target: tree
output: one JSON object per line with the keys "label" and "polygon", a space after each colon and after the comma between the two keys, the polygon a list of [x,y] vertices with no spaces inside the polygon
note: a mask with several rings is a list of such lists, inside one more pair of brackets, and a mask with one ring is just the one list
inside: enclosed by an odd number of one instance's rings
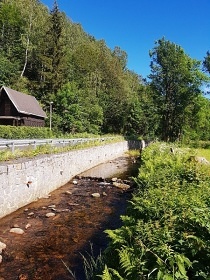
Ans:
{"label": "tree", "polygon": [[204,57],[203,65],[206,71],[210,73],[210,53],[208,50],[205,59]]}
{"label": "tree", "polygon": [[4,53],[3,51],[0,51],[0,86],[3,85],[8,85],[14,80],[17,78],[17,74],[18,72],[19,66],[17,63],[13,62],[10,61]]}
{"label": "tree", "polygon": [[54,5],[46,23],[47,27],[45,30],[45,34],[42,35],[42,46],[40,46],[41,49],[39,57],[39,70],[38,68],[40,79],[40,90],[42,93],[42,98],[44,102],[49,99],[51,95],[55,95],[60,88],[67,82],[65,73],[67,68],[66,61],[66,55],[65,35],[64,14],[60,12],[56,1],[54,1]]}
{"label": "tree", "polygon": [[86,98],[83,91],[78,89],[77,85],[74,83],[67,83],[59,90],[54,98],[54,125],[56,124],[57,128],[61,131],[65,133],[74,133],[87,132],[96,134],[100,132],[100,127],[103,121],[103,115],[102,108],[96,103],[90,99],[86,95]]}
{"label": "tree", "polygon": [[210,100],[202,95],[201,95],[196,98],[194,103],[189,105],[191,106],[187,109],[189,112],[188,117],[183,128],[184,134],[184,136],[182,140],[187,143],[189,140],[204,141],[208,141],[210,138],[210,117],[209,113],[210,109]]}
{"label": "tree", "polygon": [[[1,72],[5,74],[2,75],[2,82],[8,85],[12,83],[11,78],[18,76],[20,69],[21,61],[23,54],[21,47],[21,35],[24,29],[24,20],[20,14],[20,10],[14,1],[10,1],[6,0],[8,1],[0,2],[0,52],[1,60],[3,63],[1,66]],[[8,60],[8,69],[4,68],[4,64]],[[9,70],[12,70],[13,73],[9,74]],[[16,71],[16,73],[13,72]]]}
{"label": "tree", "polygon": [[182,134],[187,112],[187,108],[192,104],[197,96],[201,94],[201,86],[204,81],[207,81],[207,76],[200,71],[200,62],[194,59],[191,59],[184,51],[181,47],[162,38],[156,42],[156,45],[150,53],[151,60],[151,73],[149,77],[151,80],[151,86],[153,91],[154,101],[155,101],[160,118],[160,126],[159,131],[161,139],[165,141],[174,141],[180,138]]}

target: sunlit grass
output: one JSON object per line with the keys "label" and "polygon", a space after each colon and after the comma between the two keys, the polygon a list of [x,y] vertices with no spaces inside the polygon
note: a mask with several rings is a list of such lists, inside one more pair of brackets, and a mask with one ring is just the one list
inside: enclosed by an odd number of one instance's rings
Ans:
{"label": "sunlit grass", "polygon": [[130,150],[125,153],[132,157],[139,157],[140,155],[140,150],[138,149],[139,150],[135,149],[137,150]]}
{"label": "sunlit grass", "polygon": [[196,155],[199,156],[203,157],[210,162],[210,149],[196,149]]}
{"label": "sunlit grass", "polygon": [[123,137],[118,136],[120,137],[107,138],[103,138],[103,141],[96,139],[94,142],[93,140],[89,142],[83,142],[72,145],[67,145],[63,147],[57,147],[49,145],[49,144],[37,146],[34,150],[32,147],[22,150],[16,149],[15,150],[12,154],[12,151],[8,149],[1,151],[0,152],[0,161],[7,161],[25,157],[30,158],[32,158],[39,155],[49,154],[53,154],[71,151],[71,150],[75,150],[97,146],[100,146],[106,144],[118,142],[123,140]]}

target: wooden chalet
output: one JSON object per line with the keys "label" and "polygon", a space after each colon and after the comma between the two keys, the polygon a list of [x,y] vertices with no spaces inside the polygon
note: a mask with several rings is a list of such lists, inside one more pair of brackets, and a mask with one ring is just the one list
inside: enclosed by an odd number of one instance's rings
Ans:
{"label": "wooden chalet", "polygon": [[41,107],[35,97],[14,90],[4,86],[0,88],[0,125],[23,126],[29,126],[44,127],[45,123],[46,114]]}

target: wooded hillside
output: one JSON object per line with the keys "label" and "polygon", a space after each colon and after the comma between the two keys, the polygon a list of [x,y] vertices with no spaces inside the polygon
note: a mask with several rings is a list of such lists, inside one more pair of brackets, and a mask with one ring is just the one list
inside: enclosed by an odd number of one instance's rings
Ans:
{"label": "wooded hillside", "polygon": [[[158,137],[164,140],[173,141],[179,139],[200,139],[209,140],[210,136],[209,115],[209,100],[204,98],[200,89],[202,84],[207,78],[201,70],[202,63],[188,57],[182,48],[163,38],[156,42],[154,49],[150,52],[151,58],[151,75],[148,81],[143,80],[141,76],[127,69],[127,53],[118,46],[111,50],[104,40],[97,40],[92,36],[84,31],[81,25],[73,22],[61,11],[55,0],[51,12],[39,0],[0,0],[0,85],[4,85],[19,91],[34,95],[41,103],[45,111],[49,113],[49,104],[53,101],[53,129],[68,133],[84,132],[95,133],[120,133],[126,135],[134,135],[146,138],[153,138]],[[204,65],[208,71],[209,53],[207,53]]]}

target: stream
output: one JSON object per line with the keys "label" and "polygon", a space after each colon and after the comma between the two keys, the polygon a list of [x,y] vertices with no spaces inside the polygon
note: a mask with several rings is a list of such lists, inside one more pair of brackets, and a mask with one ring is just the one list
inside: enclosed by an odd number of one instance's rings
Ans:
{"label": "stream", "polygon": [[[123,156],[114,160],[107,162],[89,170],[79,175],[65,185],[54,191],[47,197],[38,200],[1,219],[0,222],[0,241],[7,245],[2,254],[2,263],[0,263],[0,280],[85,280],[83,269],[83,263],[81,254],[85,255],[93,247],[94,254],[97,255],[106,248],[108,241],[106,234],[104,232],[105,229],[114,229],[121,226],[120,215],[125,214],[127,202],[131,196],[131,189],[127,189],[112,185],[117,177],[122,184],[127,184],[131,177],[136,175],[140,164],[127,156]],[[19,228],[23,230],[24,234],[10,233],[11,228]],[[67,269],[68,268],[74,273],[75,279]],[[95,198],[93,194],[97,194]]]}

